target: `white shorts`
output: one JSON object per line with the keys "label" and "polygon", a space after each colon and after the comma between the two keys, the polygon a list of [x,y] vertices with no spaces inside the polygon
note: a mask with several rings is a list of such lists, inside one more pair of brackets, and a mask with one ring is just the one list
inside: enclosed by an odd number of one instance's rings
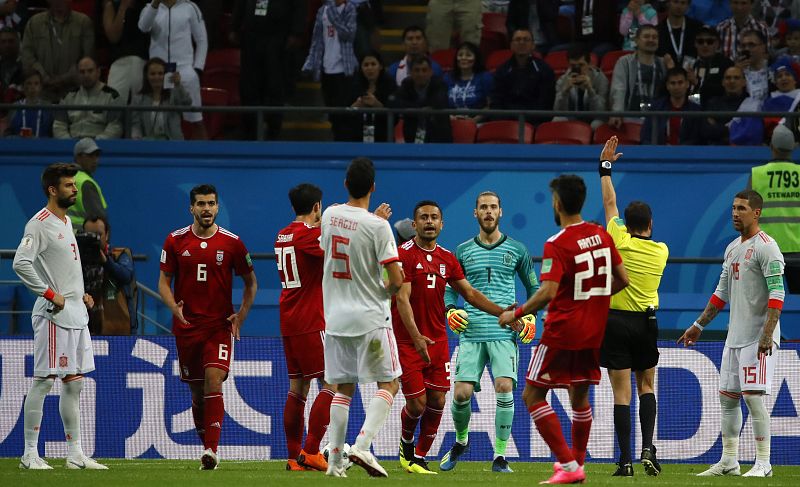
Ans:
{"label": "white shorts", "polygon": [[326,334],[324,345],[325,373],[325,381],[330,384],[389,382],[397,378],[402,374],[397,347],[392,329],[388,328],[379,328],[363,335],[351,337]]}
{"label": "white shorts", "polygon": [[773,344],[773,355],[758,355],[758,342],[742,348],[730,348],[726,346],[723,351],[720,373],[720,390],[739,393],[743,391],[753,391],[763,392],[768,395],[771,391],[771,384],[773,380],[777,349]]}
{"label": "white shorts", "polygon": [[107,85],[116,90],[120,96],[123,104],[128,104],[130,99],[139,92],[142,86],[143,74],[143,69],[146,61],[138,56],[130,55],[118,59],[111,64],[108,76]]}
{"label": "white shorts", "polygon": [[[202,106],[200,83],[197,73],[191,65],[177,66],[181,77],[181,84],[191,97],[192,102],[192,106]],[[183,120],[190,122],[199,122],[203,120],[202,112],[183,112]]]}
{"label": "white shorts", "polygon": [[61,378],[67,375],[84,374],[95,370],[92,344],[88,327],[77,329],[66,328],[60,327],[43,316],[32,316],[32,323],[34,334],[34,377],[44,377],[55,375]]}

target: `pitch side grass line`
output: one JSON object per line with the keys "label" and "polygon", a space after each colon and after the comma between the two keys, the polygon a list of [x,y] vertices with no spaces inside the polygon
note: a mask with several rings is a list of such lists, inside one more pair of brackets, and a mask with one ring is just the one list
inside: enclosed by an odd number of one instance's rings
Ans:
{"label": "pitch side grass line", "polygon": [[[66,487],[218,487],[225,485],[232,487],[269,486],[314,487],[322,485],[338,485],[350,487],[405,486],[431,485],[469,487],[485,487],[492,484],[508,487],[531,487],[548,478],[552,471],[552,463],[511,462],[514,474],[500,474],[491,472],[491,462],[460,462],[455,471],[424,476],[408,474],[402,471],[395,460],[386,460],[381,462],[391,476],[387,479],[372,479],[358,467],[350,468],[347,479],[330,478],[319,472],[286,472],[284,461],[222,461],[218,471],[199,471],[199,461],[101,459],[111,469],[107,471],[87,471],[65,470],[63,459],[48,459],[54,471],[23,471],[18,469],[18,458],[0,459],[0,487],[51,487],[59,485]],[[659,477],[647,477],[639,464],[634,465],[635,474],[633,478],[611,477],[616,465],[589,463],[587,467],[588,483],[599,486],[651,485],[661,487],[708,487],[750,487],[756,485],[775,487],[800,487],[800,466],[774,466],[774,477],[765,479],[733,477],[699,478],[694,475],[708,466],[695,464],[663,464],[664,472]],[[438,464],[434,461],[430,465],[438,472]],[[743,465],[744,472],[751,466]]]}

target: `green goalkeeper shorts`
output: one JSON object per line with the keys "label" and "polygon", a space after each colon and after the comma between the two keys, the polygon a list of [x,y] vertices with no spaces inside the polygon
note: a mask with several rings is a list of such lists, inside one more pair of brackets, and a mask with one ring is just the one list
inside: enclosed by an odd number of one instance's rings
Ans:
{"label": "green goalkeeper shorts", "polygon": [[518,371],[519,352],[517,343],[513,340],[496,340],[498,341],[474,342],[461,341],[459,345],[456,359],[455,382],[468,382],[473,383],[475,393],[480,391],[480,379],[486,365],[490,363],[490,370],[493,378],[506,377],[513,379],[513,387],[516,388]]}

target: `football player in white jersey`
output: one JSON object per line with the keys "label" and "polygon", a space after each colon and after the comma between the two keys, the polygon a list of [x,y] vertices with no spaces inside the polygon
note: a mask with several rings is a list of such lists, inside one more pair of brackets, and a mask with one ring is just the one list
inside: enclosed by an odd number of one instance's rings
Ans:
{"label": "football player in white jersey", "polygon": [[775,241],[760,229],[759,224],[763,200],[758,191],[744,190],[735,195],[732,210],[733,227],[742,234],[727,246],[723,266],[718,285],[703,313],[684,333],[677,342],[687,346],[696,343],[704,327],[730,302],[730,318],[720,371],[720,396],[723,451],[721,460],[698,476],[741,475],[738,459],[738,448],[742,419],[740,401],[743,396],[752,420],[756,447],[756,464],[743,476],[758,477],[772,477],[772,468],[770,462],[770,418],[762,397],[770,392],[775,364],[773,347],[778,348],[780,341],[780,328],[779,319],[785,295],[783,283],[784,259]]}
{"label": "football player in white jersey", "polygon": [[[357,383],[377,382],[378,390],[367,408],[364,423],[354,444],[349,451],[349,460],[364,468],[371,476],[389,476],[370,451],[371,441],[386,421],[399,386],[398,380],[401,370],[391,322],[390,298],[402,287],[403,275],[393,234],[389,222],[368,211],[370,197],[375,189],[375,171],[372,161],[366,158],[355,158],[348,167],[345,182],[349,195],[348,203],[328,207],[322,215],[320,245],[325,255],[322,281],[326,336],[324,345],[325,369],[325,382],[338,385],[338,390],[331,404],[329,431],[330,451],[327,475],[346,478],[346,466],[341,454],[347,428],[350,404]],[[383,269],[389,278],[384,281]]]}
{"label": "football player in white jersey", "polygon": [[52,469],[38,454],[38,440],[45,397],[51,389],[57,376],[62,382],[59,409],[68,446],[66,469],[108,469],[87,456],[81,448],[79,398],[83,385],[83,375],[95,369],[92,346],[88,328],[88,308],[93,308],[92,296],[85,294],[80,257],[71,222],[66,213],[68,208],[75,203],[78,191],[73,177],[81,169],[74,164],[56,163],[47,167],[41,176],[42,187],[48,200],[46,207],[41,210],[26,224],[23,237],[14,257],[13,269],[26,286],[38,296],[32,312],[32,323],[34,334],[34,374],[33,383],[24,404],[24,430],[25,446],[19,469]]}

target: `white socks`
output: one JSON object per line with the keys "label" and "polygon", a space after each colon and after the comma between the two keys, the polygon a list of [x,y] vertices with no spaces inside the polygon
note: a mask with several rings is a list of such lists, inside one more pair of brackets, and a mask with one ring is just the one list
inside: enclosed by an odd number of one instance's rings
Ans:
{"label": "white socks", "polygon": [[756,461],[768,464],[770,464],[770,443],[771,439],[770,430],[770,418],[764,403],[763,395],[757,394],[745,394],[744,398],[752,420],[753,431],[756,444]]}
{"label": "white socks", "polygon": [[373,440],[378,431],[382,428],[389,414],[393,401],[393,395],[389,392],[383,389],[379,389],[367,408],[366,415],[361,431],[356,440],[355,446],[364,451],[369,451]]}
{"label": "white socks", "polygon": [[[343,448],[348,422],[351,397],[338,393],[336,393],[331,403],[329,424],[328,429],[329,441],[332,452],[337,449],[341,450]],[[329,454],[329,461],[337,461],[342,457]]]}
{"label": "white socks", "polygon": [[54,378],[34,378],[32,387],[29,391],[24,404],[24,428],[25,450],[26,455],[29,452],[38,454],[38,441],[43,411],[43,404],[46,396],[50,391],[54,383]]}
{"label": "white socks", "polygon": [[721,462],[728,464],[733,463],[738,463],[738,455],[739,437],[742,425],[742,414],[740,406],[740,394],[725,391],[721,391],[719,396],[721,407],[721,419],[722,439],[723,449]]}
{"label": "white socks", "polygon": [[62,383],[62,390],[59,403],[59,410],[63,424],[66,439],[68,446],[68,455],[82,455],[82,450],[80,440],[80,418],[79,401],[80,393],[83,387],[83,380],[81,376],[76,378]]}

